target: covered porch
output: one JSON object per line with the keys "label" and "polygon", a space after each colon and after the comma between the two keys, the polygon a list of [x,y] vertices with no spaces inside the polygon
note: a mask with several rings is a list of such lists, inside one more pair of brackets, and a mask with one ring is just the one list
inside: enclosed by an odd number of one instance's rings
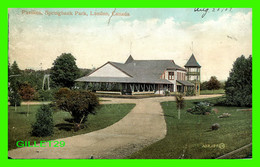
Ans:
{"label": "covered porch", "polygon": [[161,84],[141,83],[127,83],[107,82],[86,82],[86,89],[92,91],[99,93],[105,93],[127,95],[146,94],[165,94],[166,91],[173,92],[174,90],[174,84]]}
{"label": "covered porch", "polygon": [[176,82],[177,92],[185,94],[188,92],[192,91],[194,88],[194,84],[190,83],[191,82],[181,80],[177,80]]}

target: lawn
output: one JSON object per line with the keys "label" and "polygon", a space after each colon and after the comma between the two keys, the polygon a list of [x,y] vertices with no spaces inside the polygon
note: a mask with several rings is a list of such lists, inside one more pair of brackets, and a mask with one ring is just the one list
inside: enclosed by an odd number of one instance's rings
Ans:
{"label": "lawn", "polygon": [[216,94],[225,94],[225,90],[224,89],[220,89],[218,90],[201,90],[200,93],[201,95],[205,95]]}
{"label": "lawn", "polygon": [[17,107],[16,113],[14,107],[9,107],[8,112],[8,150],[12,149],[17,148],[16,142],[20,140],[25,141],[36,141],[38,142],[42,140],[46,141],[61,138],[82,134],[87,133],[104,128],[111,125],[115,123],[121,119],[131,111],[135,104],[103,104],[97,111],[97,115],[90,115],[86,124],[87,127],[76,132],[74,132],[73,128],[73,124],[67,121],[71,118],[69,113],[61,111],[56,111],[53,115],[54,123],[55,127],[54,128],[54,132],[53,136],[41,138],[42,137],[34,137],[30,135],[31,129],[31,124],[35,122],[35,116],[40,105],[30,105],[30,113],[27,117],[27,105],[22,105],[21,107]]}
{"label": "lawn", "polygon": [[[194,100],[190,101],[186,101],[185,104],[186,105],[185,109],[181,110],[181,120],[177,119],[176,102],[165,102],[161,103],[163,109],[167,127],[167,134],[165,138],[126,158],[137,159],[176,159],[180,158],[189,159],[205,159],[216,158],[248,144],[252,142],[252,111],[238,111],[239,107],[228,107],[218,106],[213,108],[218,109],[218,113],[207,115],[194,115],[186,112],[186,109],[193,106],[195,102],[202,101],[204,100]],[[241,158],[246,157],[252,154],[252,148],[248,148],[228,158]],[[213,123],[220,123],[220,129],[213,131],[210,128]],[[218,118],[219,115],[227,112],[231,114],[231,116],[227,118]]]}

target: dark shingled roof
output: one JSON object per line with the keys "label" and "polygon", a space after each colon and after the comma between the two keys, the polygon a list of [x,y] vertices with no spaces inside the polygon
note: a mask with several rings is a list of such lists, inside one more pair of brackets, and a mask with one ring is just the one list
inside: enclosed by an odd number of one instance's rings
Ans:
{"label": "dark shingled roof", "polygon": [[198,68],[202,67],[200,66],[195,58],[196,57],[192,54],[190,58],[184,67],[200,67]]}
{"label": "dark shingled roof", "polygon": [[132,56],[130,55],[126,61],[125,64],[130,63],[134,60]]}
{"label": "dark shingled roof", "polygon": [[124,63],[112,62],[107,62],[110,64],[114,66],[123,72],[127,74],[131,77],[94,77],[86,76],[78,79],[75,81],[96,82],[111,82],[130,83],[145,83],[166,84],[172,84],[171,82],[165,79],[160,79],[161,76],[165,70],[170,70],[168,69],[186,71],[185,69],[175,64],[173,60],[134,60],[131,55],[130,55],[126,62],[123,64]]}
{"label": "dark shingled roof", "polygon": [[194,84],[190,82],[182,80],[177,80],[177,82],[183,85],[188,86],[194,86]]}

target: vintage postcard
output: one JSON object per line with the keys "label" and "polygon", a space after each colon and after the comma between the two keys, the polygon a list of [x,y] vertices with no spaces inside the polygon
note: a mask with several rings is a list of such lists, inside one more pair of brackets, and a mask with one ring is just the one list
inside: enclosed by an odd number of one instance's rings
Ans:
{"label": "vintage postcard", "polygon": [[246,8],[9,8],[8,13],[8,155],[9,159],[237,159],[252,158],[252,8]]}

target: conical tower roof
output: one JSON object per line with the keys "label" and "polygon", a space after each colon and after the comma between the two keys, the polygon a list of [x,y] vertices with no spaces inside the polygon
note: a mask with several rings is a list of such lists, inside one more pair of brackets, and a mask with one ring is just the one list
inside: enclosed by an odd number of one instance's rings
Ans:
{"label": "conical tower roof", "polygon": [[193,53],[190,58],[187,63],[186,63],[184,67],[196,67],[200,68],[201,67],[197,61]]}

